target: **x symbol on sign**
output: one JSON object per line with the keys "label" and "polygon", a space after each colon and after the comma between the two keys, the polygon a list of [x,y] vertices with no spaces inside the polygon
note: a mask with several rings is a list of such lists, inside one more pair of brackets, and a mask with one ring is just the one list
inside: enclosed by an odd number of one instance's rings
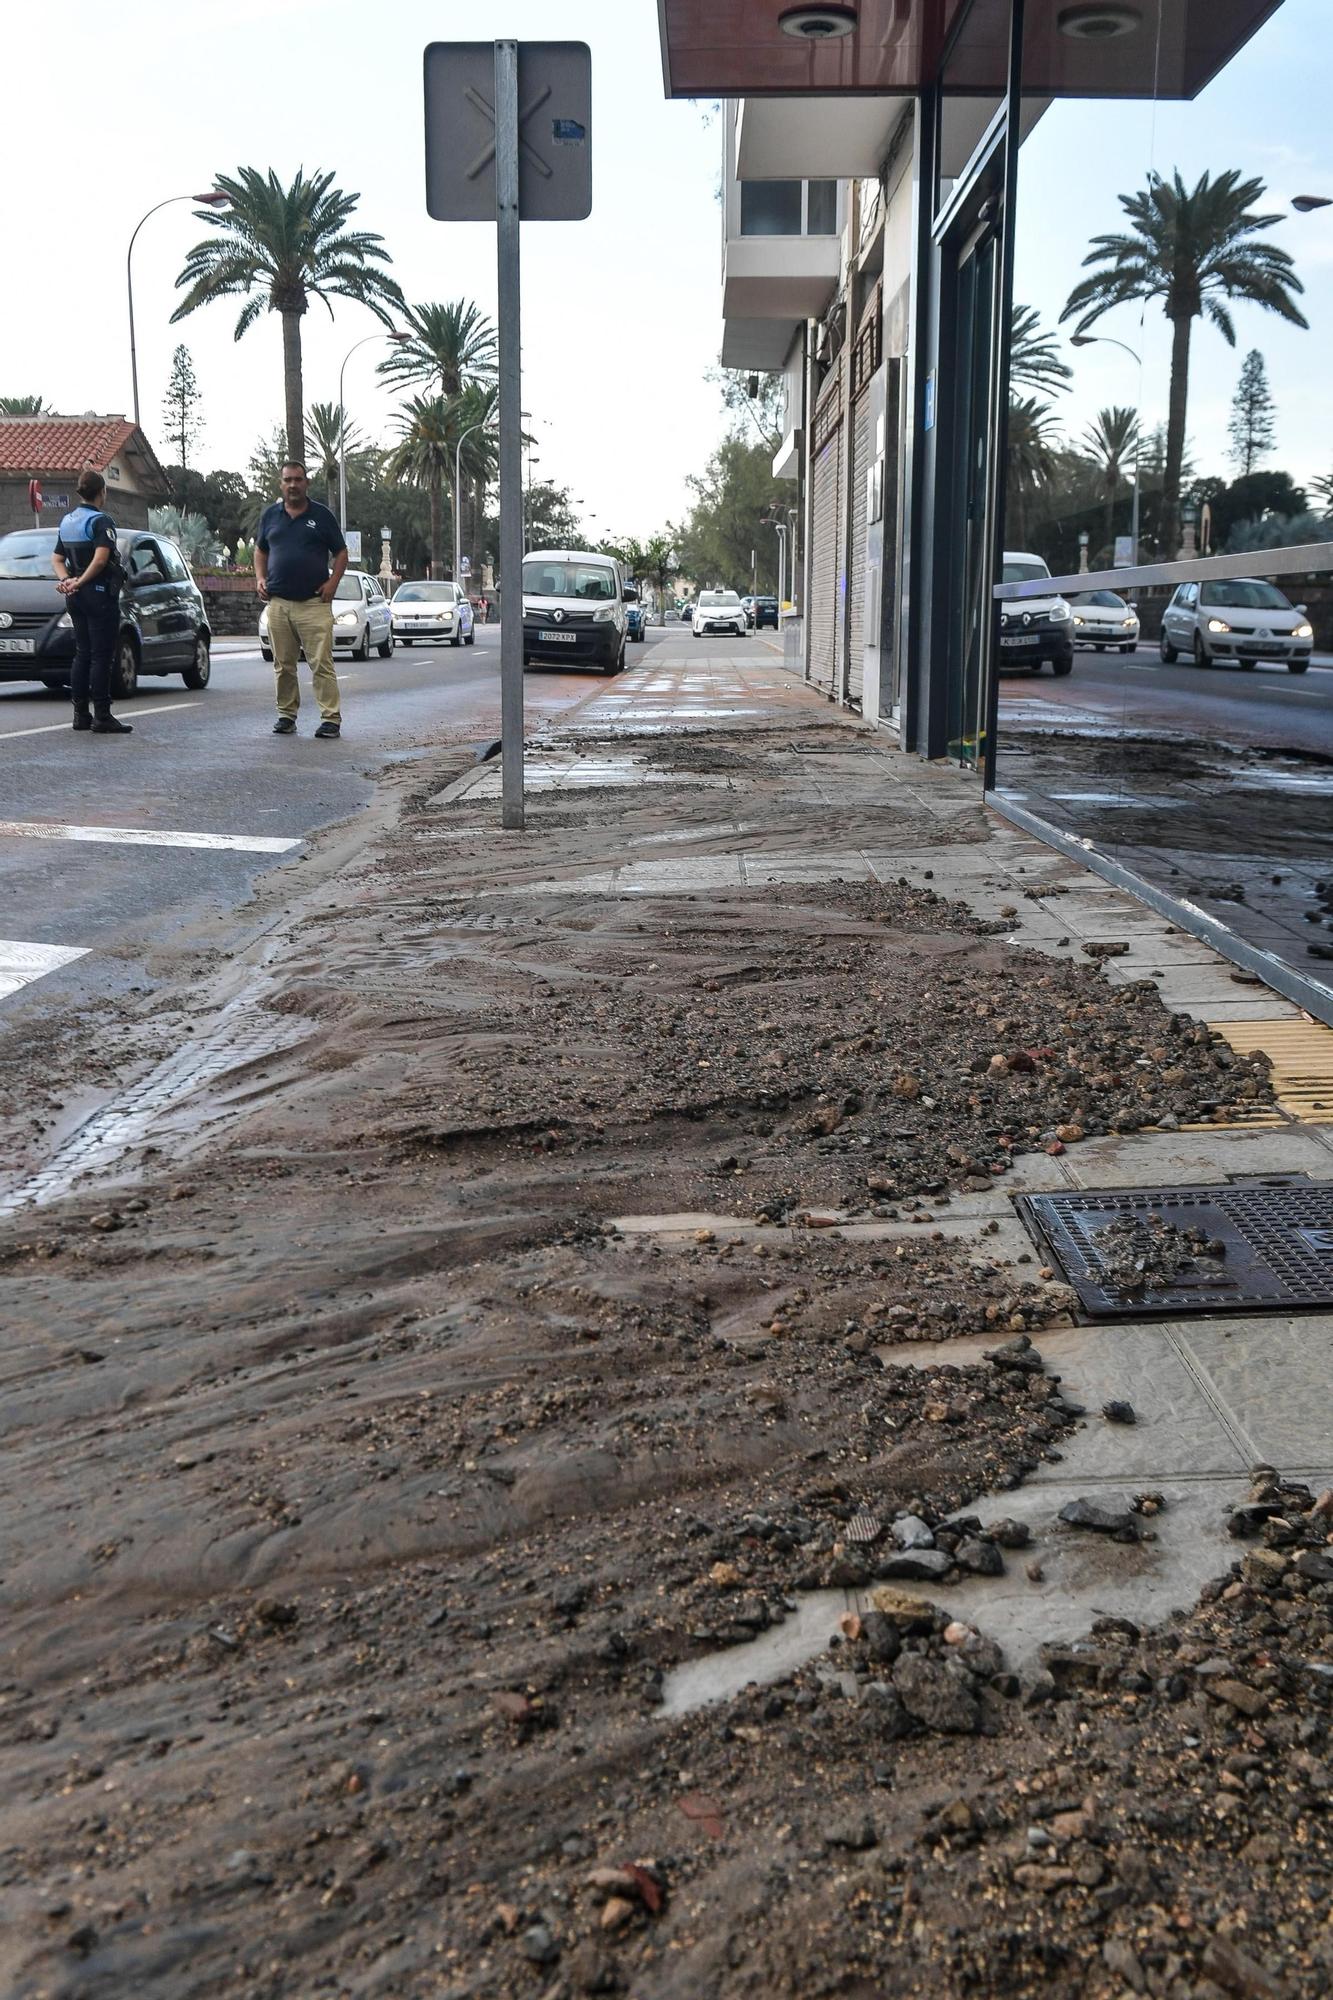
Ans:
{"label": "x symbol on sign", "polygon": [[[552,170],[523,136],[522,127],[550,98],[552,91],[548,83],[526,108],[519,108],[519,146],[534,169],[544,178],[551,178]],[[470,86],[464,92],[467,101],[489,121],[493,131],[495,124],[495,108],[480,91]],[[495,143],[493,138],[467,170],[468,181],[475,180],[495,158]]]}

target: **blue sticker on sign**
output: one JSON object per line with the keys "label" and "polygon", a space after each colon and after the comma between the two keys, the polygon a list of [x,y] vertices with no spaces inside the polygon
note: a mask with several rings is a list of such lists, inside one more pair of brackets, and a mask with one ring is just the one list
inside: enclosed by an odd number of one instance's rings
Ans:
{"label": "blue sticker on sign", "polygon": [[558,118],[552,123],[552,137],[557,144],[581,144],[587,139],[587,129],[579,120]]}

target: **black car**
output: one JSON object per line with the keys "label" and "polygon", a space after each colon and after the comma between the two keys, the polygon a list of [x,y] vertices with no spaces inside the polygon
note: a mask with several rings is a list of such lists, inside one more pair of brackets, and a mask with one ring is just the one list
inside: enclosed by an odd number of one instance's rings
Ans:
{"label": "black car", "polygon": [[777,597],[768,596],[757,596],[753,599],[754,625],[757,630],[769,625],[776,631],[779,627],[779,609]]}
{"label": "black car", "polygon": [[[121,624],[113,670],[113,698],[133,696],[140,676],[180,673],[187,688],[201,689],[209,683],[211,634],[204,600],[175,544],[146,530],[118,532],[118,546],[126,577],[120,600]],[[57,588],[51,560],[57,536],[55,528],[33,528],[0,535],[0,681],[39,680],[51,691],[66,690],[73,662],[74,634],[68,610]]]}

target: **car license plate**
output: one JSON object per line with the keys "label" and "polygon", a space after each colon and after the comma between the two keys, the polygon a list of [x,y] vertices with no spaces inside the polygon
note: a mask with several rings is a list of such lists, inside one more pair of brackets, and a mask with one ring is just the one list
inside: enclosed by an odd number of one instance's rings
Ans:
{"label": "car license plate", "polygon": [[1005,635],[1000,638],[1000,646],[1005,647],[1019,646],[1032,643],[1031,635]]}
{"label": "car license plate", "polygon": [[0,653],[13,654],[31,654],[35,652],[36,640],[31,637],[11,637],[0,639]]}
{"label": "car license plate", "polygon": [[538,635],[539,641],[543,643],[577,643],[577,633],[569,632],[550,630],[539,630]]}

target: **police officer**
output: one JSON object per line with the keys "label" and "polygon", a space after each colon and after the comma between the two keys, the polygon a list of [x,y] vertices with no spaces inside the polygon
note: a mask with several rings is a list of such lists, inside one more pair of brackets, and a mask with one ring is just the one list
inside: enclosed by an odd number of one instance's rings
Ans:
{"label": "police officer", "polygon": [[119,596],[123,573],[117,545],[115,523],[104,510],[105,480],[100,472],[86,467],[76,484],[82,503],[62,519],[51,561],[74,628],[75,657],[70,681],[74,707],[73,728],[103,734],[131,734],[131,727],[112,715],[110,706],[112,663],[119,631]]}

